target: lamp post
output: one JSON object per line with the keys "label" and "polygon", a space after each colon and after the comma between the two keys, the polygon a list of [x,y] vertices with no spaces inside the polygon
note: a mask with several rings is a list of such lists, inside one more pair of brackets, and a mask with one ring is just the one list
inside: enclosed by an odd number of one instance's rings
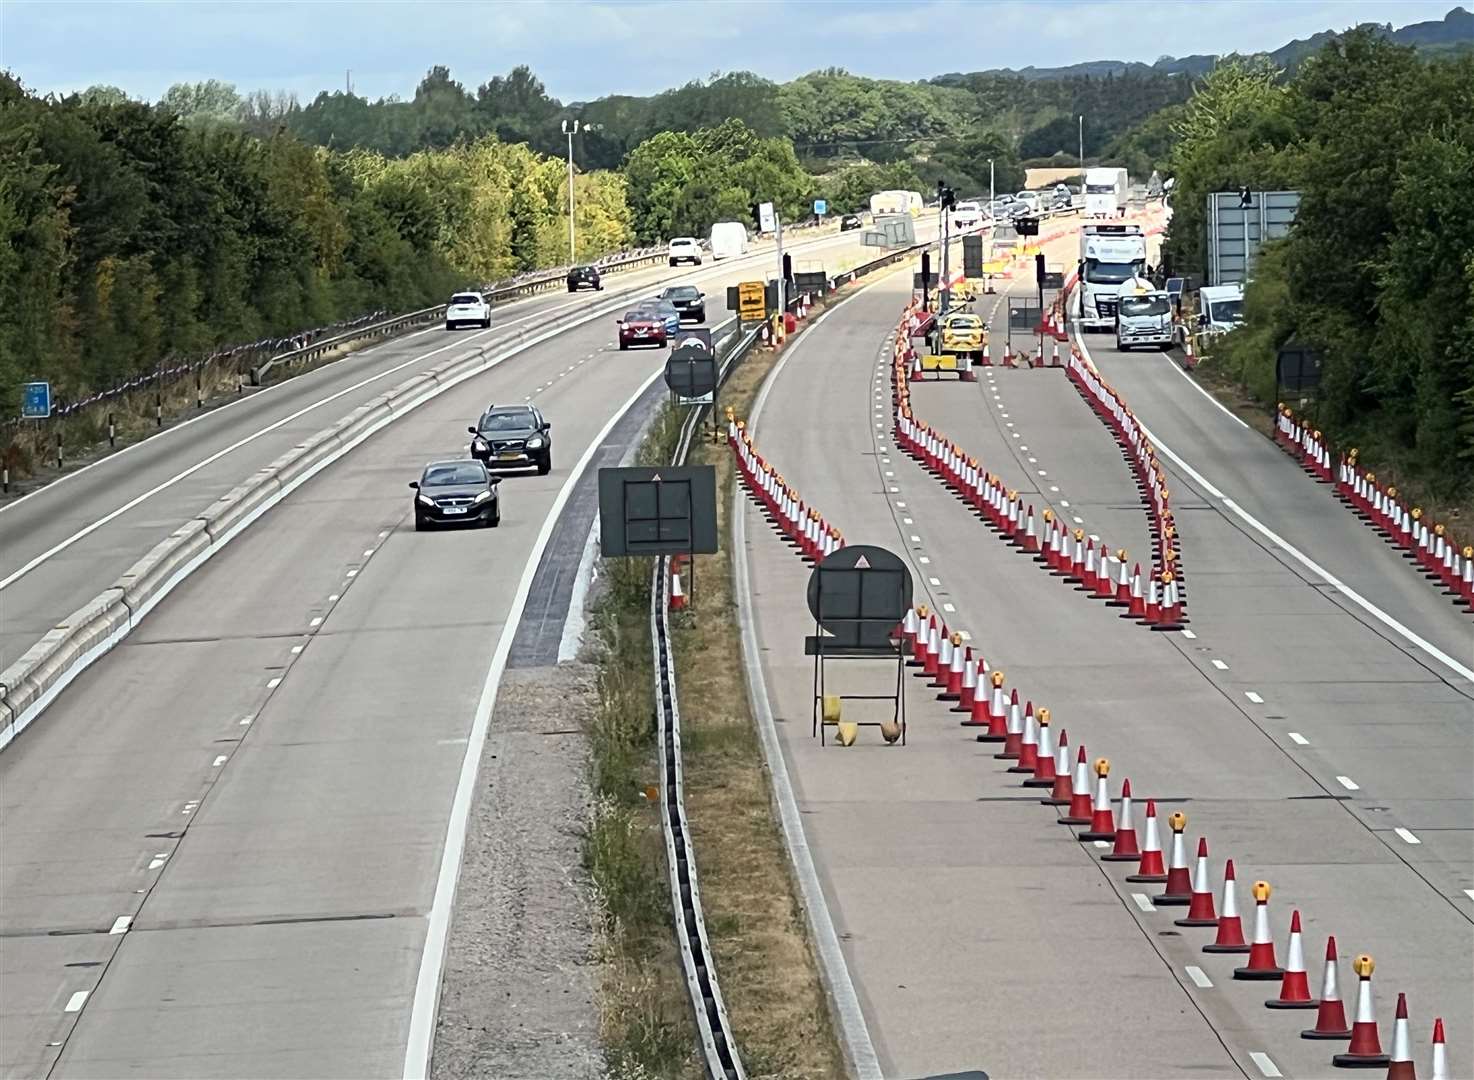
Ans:
{"label": "lamp post", "polygon": [[577,119],[564,119],[561,123],[561,129],[567,140],[567,170],[569,209],[568,213],[569,223],[569,262],[571,267],[576,261],[575,228],[575,204],[573,154],[573,136],[588,128]]}

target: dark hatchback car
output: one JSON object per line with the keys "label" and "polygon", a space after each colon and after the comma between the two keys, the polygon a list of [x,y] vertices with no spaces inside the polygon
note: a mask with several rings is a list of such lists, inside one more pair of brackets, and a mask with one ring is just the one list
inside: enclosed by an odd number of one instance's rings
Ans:
{"label": "dark hatchback car", "polygon": [[500,523],[499,478],[491,475],[483,463],[473,459],[433,462],[426,466],[419,481],[413,481],[408,485],[416,491],[414,502],[415,530],[423,530],[433,525],[452,525],[471,524],[495,528]]}
{"label": "dark hatchback car", "polygon": [[856,214],[846,214],[841,217],[840,224],[841,231],[850,231],[862,228],[862,220],[860,216]]}
{"label": "dark hatchback car", "polygon": [[620,350],[625,350],[635,345],[653,345],[664,347],[667,342],[666,321],[660,313],[650,310],[636,310],[628,311],[618,323],[618,345]]}
{"label": "dark hatchback car", "polygon": [[706,317],[704,295],[697,287],[689,285],[669,286],[661,292],[659,299],[668,302],[676,309],[680,321],[704,322]]}
{"label": "dark hatchback car", "polygon": [[567,274],[567,292],[575,292],[586,286],[598,291],[602,290],[602,283],[599,271],[596,267],[589,265],[573,267]]}
{"label": "dark hatchback car", "polygon": [[472,436],[471,454],[474,459],[485,463],[488,468],[524,467],[535,466],[540,476],[550,472],[552,463],[551,425],[536,407],[528,405],[490,406],[483,414],[476,425],[467,429]]}

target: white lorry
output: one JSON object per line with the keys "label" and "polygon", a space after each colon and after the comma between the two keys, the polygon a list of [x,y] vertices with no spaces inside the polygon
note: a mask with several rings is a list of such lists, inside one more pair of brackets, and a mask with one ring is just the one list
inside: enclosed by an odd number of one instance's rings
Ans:
{"label": "white lorry", "polygon": [[1117,292],[1116,318],[1115,329],[1117,350],[1125,352],[1138,345],[1165,348],[1173,344],[1172,304],[1168,293],[1143,277],[1134,277],[1121,285]]}
{"label": "white lorry", "polygon": [[1225,333],[1235,328],[1243,322],[1243,283],[1202,287],[1198,294],[1199,313],[1197,323],[1201,332],[1212,334]]}
{"label": "white lorry", "polygon": [[1086,171],[1084,185],[1084,213],[1086,217],[1114,218],[1124,216],[1128,202],[1129,182],[1127,170],[1123,168],[1091,168]]}
{"label": "white lorry", "polygon": [[895,214],[910,214],[915,217],[920,214],[924,206],[921,194],[915,191],[889,190],[872,195],[870,205],[872,215],[876,217]]}
{"label": "white lorry", "polygon": [[1080,323],[1083,330],[1110,330],[1114,328],[1118,294],[1121,285],[1135,277],[1145,275],[1147,254],[1145,233],[1138,224],[1087,224],[1082,227],[1078,280]]}
{"label": "white lorry", "polygon": [[710,245],[713,260],[742,256],[747,254],[749,239],[746,226],[741,221],[716,222],[711,228]]}

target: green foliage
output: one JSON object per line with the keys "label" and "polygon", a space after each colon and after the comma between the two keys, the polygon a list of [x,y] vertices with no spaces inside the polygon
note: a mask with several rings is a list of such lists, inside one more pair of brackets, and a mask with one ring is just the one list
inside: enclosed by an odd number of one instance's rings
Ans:
{"label": "green foliage", "polygon": [[[293,108],[289,100],[260,94],[241,103],[231,87],[213,82],[172,88],[160,107],[135,102],[101,87],[63,99],[38,99],[11,78],[0,74],[0,414],[15,415],[20,381],[46,377],[61,400],[73,399],[149,372],[166,359],[321,325],[377,309],[401,310],[431,305],[469,282],[492,282],[522,270],[562,264],[567,256],[567,176],[564,162],[491,137],[461,140],[458,127],[476,104],[439,68],[420,84],[418,138],[447,145],[391,158],[366,148],[339,153],[306,144],[276,123]],[[576,177],[579,255],[591,257],[627,246],[633,232],[623,177],[594,173]],[[238,107],[270,130],[261,138],[229,118]],[[350,114],[359,99],[334,95]]]}
{"label": "green foliage", "polygon": [[889,190],[921,190],[924,185],[910,162],[897,162],[886,165],[866,164],[848,166],[820,180],[820,193],[827,201],[829,214],[858,213],[869,209],[871,196],[878,192]]}
{"label": "green foliage", "polygon": [[1291,335],[1320,349],[1324,361],[1315,417],[1343,442],[1361,445],[1368,460],[1388,462],[1420,480],[1433,495],[1456,498],[1470,493],[1474,459],[1474,206],[1468,196],[1468,178],[1474,174],[1474,56],[1429,63],[1371,30],[1346,33],[1303,61],[1283,84],[1267,66],[1231,64],[1213,71],[1173,128],[1180,139],[1171,156],[1178,182],[1168,253],[1180,270],[1200,266],[1206,195],[1245,184],[1257,190],[1288,188],[1301,191],[1300,210],[1288,239],[1265,250],[1246,293],[1246,327],[1229,336],[1221,352],[1228,367],[1264,402],[1274,400],[1273,351]]}
{"label": "green foliage", "polygon": [[752,202],[773,201],[784,220],[795,221],[809,216],[816,182],[798,163],[791,143],[784,139],[763,138],[740,120],[730,119],[715,127],[690,133],[667,130],[640,144],[630,154],[625,170],[636,236],[643,242],[656,242],[676,235],[704,236],[714,222],[725,220],[750,221]]}

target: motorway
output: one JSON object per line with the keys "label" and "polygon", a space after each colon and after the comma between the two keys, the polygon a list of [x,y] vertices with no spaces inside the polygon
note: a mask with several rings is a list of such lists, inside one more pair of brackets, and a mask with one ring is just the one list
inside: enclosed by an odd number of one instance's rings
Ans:
{"label": "motorway", "polygon": [[[0,758],[0,896],[0,1072],[7,1076],[354,1076],[414,1074],[425,1067],[466,817],[496,692],[522,613],[559,608],[535,589],[544,553],[582,551],[582,534],[560,548],[552,539],[566,513],[589,513],[592,485],[574,483],[606,442],[628,442],[626,417],[656,403],[666,351],[616,351],[612,292],[673,277],[705,283],[715,317],[727,283],[763,274],[771,255],[712,268],[624,277],[598,297],[543,298],[517,317],[536,327],[564,302],[611,310],[552,336],[422,405],[295,491],[175,590],[122,645],[96,662]],[[428,362],[439,348],[467,350],[518,332],[509,319],[485,335],[421,333],[374,348],[158,437],[26,499],[0,514],[7,559],[6,630],[18,641],[106,585],[121,567],[253,470]],[[554,424],[554,472],[506,480],[500,529],[416,535],[406,485],[428,459],[462,451],[465,427],[487,403],[535,399]],[[857,237],[839,236],[794,246],[808,258],[865,260]],[[33,537],[52,514],[66,520]]]}
{"label": "motorway", "polygon": [[[1397,991],[1409,993],[1414,1055],[1423,1068],[1434,1015],[1449,1028],[1450,1076],[1474,1076],[1474,789],[1474,705],[1469,622],[1274,446],[1221,410],[1164,357],[1085,346],[1148,428],[1167,459],[1188,584],[1189,633],[1150,633],[1067,586],[1013,549],[890,441],[889,341],[909,291],[900,274],[867,288],[809,331],[770,380],[752,430],[763,455],[852,543],[875,543],[904,555],[923,601],[955,628],[1078,745],[1112,761],[1112,796],[1130,778],[1139,833],[1145,800],[1187,813],[1189,853],[1204,836],[1216,895],[1226,857],[1236,860],[1240,912],[1252,915],[1251,881],[1270,881],[1273,936],[1283,962],[1291,910],[1301,910],[1312,992],[1318,991],[1326,934],[1338,936],[1342,993],[1354,1007],[1353,954],[1372,953],[1384,1048]],[[992,758],[918,680],[909,677],[909,746],[887,749],[871,728],[850,751],[810,738],[812,662],[802,654],[813,620],[799,601],[809,572],[745,499],[742,522],[761,668],[810,849],[884,1075],[906,1077],[977,1068],[999,1077],[1329,1076],[1332,1045],[1298,1038],[1315,1014],[1265,1010],[1279,984],[1233,980],[1240,958],[1203,954],[1212,930],[1175,928],[1149,898],[1160,887],[1126,883],[1136,865],[1103,863]],[[1118,449],[1061,371],[989,369],[978,382],[913,384],[913,407],[1035,503],[1068,515],[1089,533],[1146,555],[1145,519]],[[846,692],[881,692],[895,670],[842,662],[829,671]]]}

